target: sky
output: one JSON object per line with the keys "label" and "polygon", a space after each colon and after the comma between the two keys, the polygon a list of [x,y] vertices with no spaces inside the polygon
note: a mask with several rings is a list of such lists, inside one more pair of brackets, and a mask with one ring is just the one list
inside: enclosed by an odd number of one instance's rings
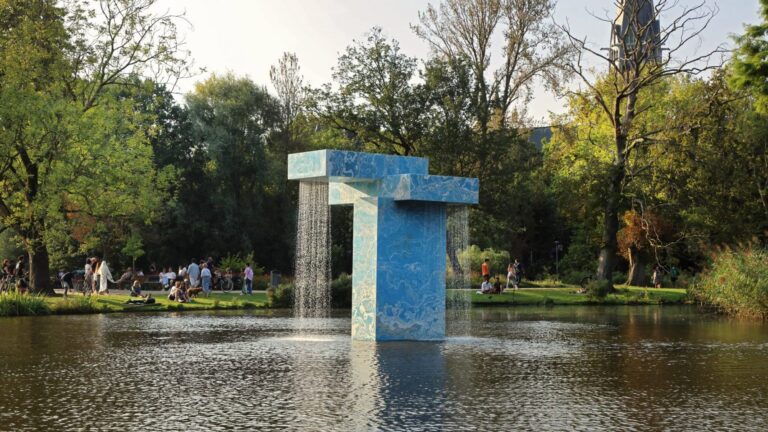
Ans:
{"label": "sky", "polygon": [[[286,52],[296,52],[306,83],[316,86],[331,81],[332,70],[340,53],[355,40],[362,40],[373,26],[381,27],[387,36],[397,40],[405,54],[422,59],[429,57],[429,46],[412,32],[410,25],[417,24],[419,11],[425,10],[429,0],[160,0],[158,5],[173,13],[184,12],[189,24],[181,24],[179,31],[185,40],[197,67],[205,68],[206,72],[181,82],[177,90],[187,92],[193,89],[195,82],[203,80],[210,73],[232,72],[239,75],[247,75],[258,84],[270,87],[269,68]],[[724,44],[731,45],[730,35],[741,33],[744,23],[758,22],[758,0],[706,0],[708,5],[720,9],[701,39],[693,43],[685,56]],[[561,24],[568,24],[575,34],[585,37],[599,47],[609,45],[610,27],[592,17],[590,13],[602,16],[614,14],[613,0],[558,0],[554,20]],[[551,113],[564,112],[563,101],[539,85],[535,85],[533,98],[526,108],[534,123],[546,124]],[[682,5],[693,4],[694,0],[679,0]],[[492,56],[501,56],[493,49]]]}

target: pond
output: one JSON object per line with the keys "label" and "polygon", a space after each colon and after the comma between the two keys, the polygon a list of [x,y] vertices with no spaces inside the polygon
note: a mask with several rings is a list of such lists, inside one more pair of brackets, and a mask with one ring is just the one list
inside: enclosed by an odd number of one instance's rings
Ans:
{"label": "pond", "polygon": [[768,324],[703,315],[693,307],[638,307],[475,308],[470,315],[451,319],[445,343],[365,343],[349,341],[349,315],[309,322],[310,334],[295,336],[293,319],[279,311],[245,312],[124,314],[0,319],[0,430],[41,430],[371,430],[764,430],[768,420]]}

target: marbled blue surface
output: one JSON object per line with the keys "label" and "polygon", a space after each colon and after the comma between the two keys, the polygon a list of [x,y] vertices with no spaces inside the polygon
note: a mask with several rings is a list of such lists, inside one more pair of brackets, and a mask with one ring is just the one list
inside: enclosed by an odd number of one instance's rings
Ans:
{"label": "marbled blue surface", "polygon": [[313,179],[341,182],[378,179],[390,175],[411,173],[416,174],[428,174],[428,162],[426,158],[398,156],[334,150],[321,150],[288,155],[288,180]]}
{"label": "marbled blue surface", "polygon": [[480,184],[477,179],[428,175],[427,159],[329,150],[288,155],[288,178],[329,182],[329,205],[354,205],[352,337],[359,340],[441,340],[445,333],[445,292],[446,204],[477,204]]}
{"label": "marbled blue surface", "polygon": [[388,176],[381,180],[380,196],[391,197],[398,201],[429,201],[459,204],[477,204],[479,200],[479,179],[470,178],[412,174]]}
{"label": "marbled blue surface", "polygon": [[379,198],[378,212],[376,326],[376,340],[442,340],[445,334],[445,294],[446,214],[445,205],[427,202],[398,202],[388,198]]}

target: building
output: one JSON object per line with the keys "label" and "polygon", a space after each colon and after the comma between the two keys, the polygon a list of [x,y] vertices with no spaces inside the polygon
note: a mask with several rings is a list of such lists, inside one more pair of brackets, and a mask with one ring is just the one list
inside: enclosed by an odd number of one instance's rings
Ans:
{"label": "building", "polygon": [[659,11],[655,8],[653,0],[618,0],[617,15],[611,30],[611,41],[609,52],[612,65],[618,65],[621,69],[626,68],[635,61],[644,62],[651,61],[662,62],[661,31],[659,16]]}

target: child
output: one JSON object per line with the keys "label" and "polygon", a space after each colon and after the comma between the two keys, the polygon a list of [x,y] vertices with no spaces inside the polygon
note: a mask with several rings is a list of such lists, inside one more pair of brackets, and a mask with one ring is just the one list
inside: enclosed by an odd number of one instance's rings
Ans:
{"label": "child", "polygon": [[142,297],[141,292],[141,284],[139,280],[135,280],[132,285],[131,287],[130,296],[133,297]]}

